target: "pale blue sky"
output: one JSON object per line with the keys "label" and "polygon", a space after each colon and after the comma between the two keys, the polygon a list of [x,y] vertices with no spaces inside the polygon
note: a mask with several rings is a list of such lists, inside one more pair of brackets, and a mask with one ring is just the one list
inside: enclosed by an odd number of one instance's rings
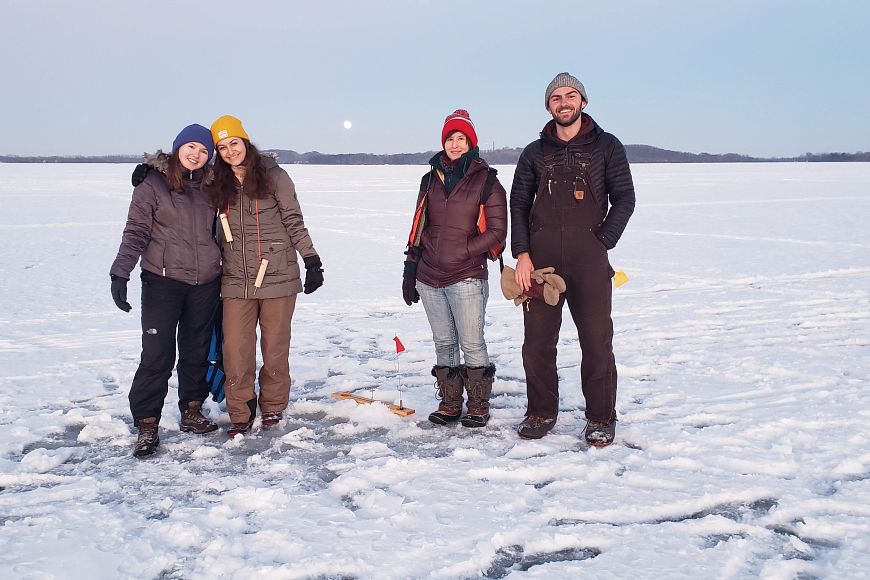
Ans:
{"label": "pale blue sky", "polygon": [[[533,140],[549,117],[543,105],[545,87],[556,73],[567,70],[585,82],[590,101],[587,112],[625,143],[648,144],[681,151],[779,156],[816,152],[870,150],[870,53],[866,38],[870,9],[867,0],[733,0],[728,2],[631,0],[539,2],[528,0],[479,1],[235,1],[1,0],[2,13],[0,154],[88,154],[135,153],[169,146],[177,131],[191,121],[208,125],[222,113],[240,116],[253,141],[262,148],[285,148],[299,151],[396,153],[437,149],[443,118],[455,108],[469,109],[483,147],[522,146]],[[343,129],[343,120],[353,121],[352,130]]]}

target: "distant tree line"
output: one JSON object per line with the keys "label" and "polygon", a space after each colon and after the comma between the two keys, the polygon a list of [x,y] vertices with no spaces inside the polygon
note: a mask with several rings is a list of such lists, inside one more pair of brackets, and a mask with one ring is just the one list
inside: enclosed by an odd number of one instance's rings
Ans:
{"label": "distant tree line", "polygon": [[142,161],[143,156],[126,155],[114,154],[116,155],[92,156],[22,156],[0,155],[0,163],[138,163]]}
{"label": "distant tree line", "polygon": [[[844,153],[807,153],[798,157],[778,158],[762,158],[733,153],[719,154],[678,152],[645,145],[626,145],[627,156],[631,163],[708,163],[783,162],[870,162],[870,152]],[[387,154],[354,153],[342,154],[328,154],[317,152],[298,153],[291,150],[274,149],[265,151],[276,157],[279,163],[287,164],[342,165],[426,165],[435,152],[431,151],[415,153]],[[142,156],[126,155],[83,156],[7,156],[0,156],[0,163],[140,163]],[[515,165],[523,149],[518,147],[482,151],[480,155],[493,165]]]}

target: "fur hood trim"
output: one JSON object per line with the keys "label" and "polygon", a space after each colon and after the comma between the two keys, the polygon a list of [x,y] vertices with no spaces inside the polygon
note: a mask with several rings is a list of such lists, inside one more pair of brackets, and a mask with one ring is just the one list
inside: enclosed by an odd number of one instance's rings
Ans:
{"label": "fur hood trim", "polygon": [[[153,153],[144,153],[143,156],[145,164],[165,175],[168,170],[171,153],[166,153],[159,149],[159,150]],[[203,185],[211,185],[214,181],[214,174],[212,164],[208,164],[200,171],[203,171]]]}

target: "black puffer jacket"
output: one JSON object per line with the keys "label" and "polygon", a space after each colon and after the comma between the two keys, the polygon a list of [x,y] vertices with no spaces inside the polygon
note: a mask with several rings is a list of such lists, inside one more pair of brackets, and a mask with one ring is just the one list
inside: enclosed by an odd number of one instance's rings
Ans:
{"label": "black puffer jacket", "polygon": [[110,274],[128,279],[141,256],[141,269],[191,285],[205,284],[216,279],[221,274],[221,261],[220,250],[213,236],[215,209],[208,194],[204,189],[203,177],[210,169],[185,172],[181,192],[170,191],[164,174],[168,167],[169,155],[158,151],[144,160],[156,171],[150,171],[144,181],[134,188],[120,248],[110,270]]}
{"label": "black puffer jacket", "polygon": [[581,159],[588,163],[585,173],[588,186],[605,217],[596,234],[601,243],[608,249],[615,247],[622,234],[635,207],[635,193],[629,166],[623,146],[615,136],[602,130],[589,115],[583,113],[581,131],[574,139],[567,143],[557,138],[555,121],[549,121],[541,133],[541,138],[528,145],[521,155],[516,168],[510,196],[511,226],[511,253],[516,258],[522,253],[530,251],[530,215],[541,177],[547,173],[547,166],[570,165]]}
{"label": "black puffer jacket", "polygon": [[[507,202],[504,188],[496,178],[485,206],[487,232],[480,234],[477,227],[481,196],[490,167],[482,159],[472,159],[465,174],[448,195],[443,183],[434,170],[429,174],[426,210],[426,222],[422,234],[419,253],[409,253],[409,258],[418,261],[416,276],[419,281],[433,287],[445,287],[468,278],[486,279],[488,275],[486,263],[488,249],[504,243],[507,232]],[[418,206],[425,191],[418,194]]]}

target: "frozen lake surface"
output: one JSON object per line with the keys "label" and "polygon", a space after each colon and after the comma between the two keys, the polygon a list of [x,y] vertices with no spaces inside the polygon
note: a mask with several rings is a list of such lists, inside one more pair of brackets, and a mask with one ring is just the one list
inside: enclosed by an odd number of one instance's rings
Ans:
{"label": "frozen lake surface", "polygon": [[[160,451],[142,462],[129,456],[134,438],[126,397],[140,352],[138,272],[129,286],[133,313],[119,312],[110,298],[108,270],[120,241],[131,191],[128,165],[0,165],[0,528],[0,569],[7,578],[351,578],[814,578],[866,578],[870,564],[870,263],[870,164],[634,165],[638,207],[610,261],[631,279],[614,293],[615,350],[619,374],[617,441],[606,449],[588,449],[581,437],[584,424],[576,333],[567,322],[560,338],[561,413],[555,430],[541,441],[521,441],[513,431],[525,412],[521,311],[500,296],[496,265],[490,265],[491,291],[486,330],[490,353],[497,367],[491,424],[483,430],[434,426],[425,419],[436,403],[430,375],[435,353],[422,306],[406,307],[400,293],[404,243],[423,166],[285,166],[295,181],[309,230],[324,262],[326,285],[311,296],[300,296],[293,325],[291,406],[280,428],[228,442],[226,414],[209,401],[208,410],[224,429],[206,438],[179,433],[175,390],[171,389],[163,415]],[[375,389],[377,397],[393,401],[399,389],[416,414],[403,419],[378,406],[331,399],[332,391]],[[394,335],[407,347],[395,373]],[[500,179],[509,188],[514,167],[500,167]]]}

